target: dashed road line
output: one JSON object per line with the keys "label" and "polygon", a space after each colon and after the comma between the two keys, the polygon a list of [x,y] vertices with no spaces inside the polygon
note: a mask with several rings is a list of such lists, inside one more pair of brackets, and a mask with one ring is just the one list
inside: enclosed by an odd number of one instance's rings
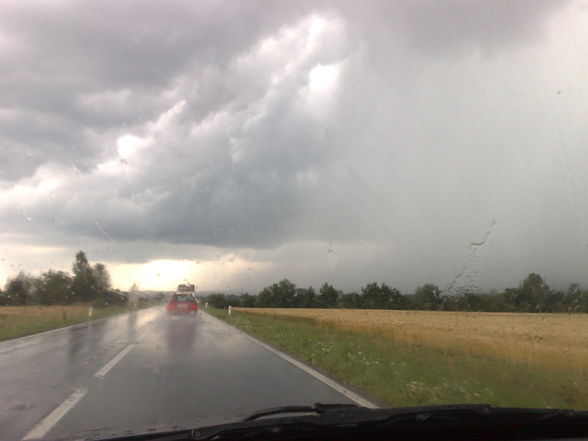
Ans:
{"label": "dashed road line", "polygon": [[77,389],[69,396],[56,408],[40,422],[29,431],[22,439],[22,441],[41,439],[58,423],[60,419],[64,417],[86,394],[87,389]]}
{"label": "dashed road line", "polygon": [[101,378],[105,376],[134,346],[134,344],[130,344],[124,348],[95,374],[94,373],[94,377]]}

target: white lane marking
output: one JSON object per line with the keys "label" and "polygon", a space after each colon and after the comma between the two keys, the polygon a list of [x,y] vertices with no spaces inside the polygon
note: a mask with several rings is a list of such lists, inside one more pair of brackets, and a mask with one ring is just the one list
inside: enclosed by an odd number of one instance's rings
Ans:
{"label": "white lane marking", "polygon": [[59,421],[62,418],[85,396],[87,390],[82,388],[83,389],[77,389],[69,396],[56,408],[32,429],[22,438],[22,441],[37,439],[42,439]]}
{"label": "white lane marking", "polygon": [[284,353],[268,345],[247,333],[207,313],[206,315],[215,319],[226,325],[234,328],[251,341],[269,351],[287,361],[335,390],[361,406],[369,408],[379,408],[378,405],[364,398],[340,384],[303,363]]}
{"label": "white lane marking", "polygon": [[130,344],[122,350],[97,372],[93,376],[99,378],[103,377],[130,351],[134,346],[134,344]]}

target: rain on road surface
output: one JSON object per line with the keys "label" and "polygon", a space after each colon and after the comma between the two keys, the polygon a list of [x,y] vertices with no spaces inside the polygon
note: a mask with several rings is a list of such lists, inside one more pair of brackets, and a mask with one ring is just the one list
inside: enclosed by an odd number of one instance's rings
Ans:
{"label": "rain on road surface", "polygon": [[319,402],[352,402],[346,396],[257,343],[232,327],[201,311],[194,320],[169,320],[161,306],[0,343],[0,439],[16,440],[43,437],[47,439],[121,435],[129,431],[139,433],[154,429],[164,430],[174,427],[195,427],[232,421],[256,410],[284,405],[298,405]]}

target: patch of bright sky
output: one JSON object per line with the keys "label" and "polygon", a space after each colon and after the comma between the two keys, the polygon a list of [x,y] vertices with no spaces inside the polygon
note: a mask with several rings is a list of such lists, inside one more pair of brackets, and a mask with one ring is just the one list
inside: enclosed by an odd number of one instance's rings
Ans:
{"label": "patch of bright sky", "polygon": [[183,260],[156,260],[143,264],[119,264],[109,265],[113,285],[122,289],[128,289],[134,283],[145,289],[170,291],[175,289],[179,283],[190,282],[198,278],[198,267],[193,261]]}
{"label": "patch of bright sky", "polygon": [[312,91],[320,92],[329,90],[335,87],[339,74],[339,66],[335,65],[327,65],[317,64],[309,73],[309,86]]}
{"label": "patch of bright sky", "polygon": [[[0,209],[10,209],[9,207],[14,207],[16,202],[25,201],[30,202],[40,197],[45,197],[58,188],[62,183],[63,172],[59,173],[49,165],[45,165],[38,168],[34,176],[21,182],[6,190],[0,192]],[[16,205],[22,205],[22,203]]]}
{"label": "patch of bright sky", "polygon": [[118,138],[117,143],[117,149],[118,153],[121,158],[126,159],[130,158],[136,154],[141,148],[146,143],[142,139],[136,136],[132,135],[125,135]]}
{"label": "patch of bright sky", "polygon": [[312,68],[308,74],[308,86],[300,91],[300,97],[303,102],[306,109],[313,117],[322,119],[329,115],[329,111],[334,103],[338,86],[342,63],[337,63],[328,65],[318,64]]}
{"label": "patch of bright sky", "polygon": [[216,290],[230,293],[235,288],[226,284],[226,280],[237,274],[242,274],[261,270],[266,264],[255,262],[250,262],[234,254],[229,253],[221,256],[215,260],[198,261],[190,260],[156,260],[141,264],[134,264],[116,263],[108,264],[112,280],[113,286],[124,290],[129,288],[134,282],[143,289],[169,291],[174,290],[179,283],[194,283],[198,289],[207,290]]}

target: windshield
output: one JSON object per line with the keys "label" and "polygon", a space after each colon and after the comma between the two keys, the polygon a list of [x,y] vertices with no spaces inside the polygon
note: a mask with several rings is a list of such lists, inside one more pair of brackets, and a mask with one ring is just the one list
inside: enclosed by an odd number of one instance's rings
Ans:
{"label": "windshield", "polygon": [[349,402],[368,407],[487,403],[497,406],[588,409],[588,8],[585,0],[435,1],[421,0],[227,1],[36,1],[0,2],[0,439],[75,439],[191,427],[234,421],[263,408]]}

